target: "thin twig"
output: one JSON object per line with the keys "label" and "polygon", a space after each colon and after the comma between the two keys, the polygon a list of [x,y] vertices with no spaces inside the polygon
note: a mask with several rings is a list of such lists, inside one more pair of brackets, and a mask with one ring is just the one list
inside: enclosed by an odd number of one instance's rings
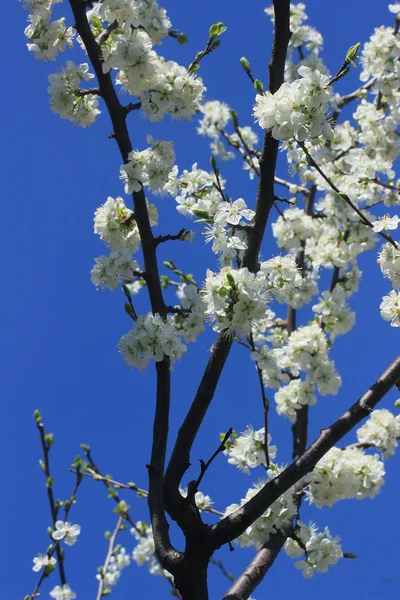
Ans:
{"label": "thin twig", "polygon": [[229,428],[219,446],[207,462],[200,459],[200,464],[201,468],[199,476],[196,481],[195,486],[196,491],[198,490],[201,482],[207,470],[218,455],[223,452],[226,448],[225,444],[231,436],[233,429]]}
{"label": "thin twig", "polygon": [[[361,211],[350,199],[347,195],[342,193],[332,181],[322,170],[313,158],[303,142],[297,142],[302,149],[306,155],[308,160],[309,164],[315,168],[321,176],[339,196],[341,198],[355,211],[362,221],[363,224],[373,229],[374,226],[369,220]],[[397,249],[397,244],[391,236],[381,231],[376,233],[385,239],[393,246]]]}
{"label": "thin twig", "polygon": [[95,600],[100,600],[105,595],[109,593],[105,589],[105,579],[109,564],[114,551],[115,542],[120,531],[124,516],[120,515],[118,519],[116,527],[109,540],[108,550],[104,564],[100,572],[100,576],[97,595]]}

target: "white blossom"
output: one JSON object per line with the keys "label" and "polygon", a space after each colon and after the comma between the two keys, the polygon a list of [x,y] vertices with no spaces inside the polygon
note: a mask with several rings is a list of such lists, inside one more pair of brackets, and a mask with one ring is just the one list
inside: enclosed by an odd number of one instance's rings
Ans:
{"label": "white blossom", "polygon": [[58,586],[54,587],[52,591],[51,590],[49,594],[52,599],[56,600],[74,600],[77,596],[71,589],[69,585],[67,584],[62,585],[64,586]]}
{"label": "white blossom", "polygon": [[365,444],[373,446],[380,450],[384,453],[385,458],[389,458],[393,455],[397,445],[397,440],[400,436],[400,420],[399,416],[395,417],[391,412],[386,409],[379,409],[373,411],[369,419],[357,431],[357,436],[358,440],[361,444]]}
{"label": "white blossom", "polygon": [[71,523],[58,520],[55,524],[55,529],[52,534],[52,538],[57,541],[64,539],[66,544],[70,546],[75,544],[79,535],[81,531],[81,527],[77,524],[73,525]]}
{"label": "white blossom", "polygon": [[36,558],[35,556],[33,560],[34,565],[32,569],[35,572],[39,572],[42,568],[46,568],[49,565],[55,565],[57,561],[54,557],[50,557],[46,554],[47,555],[38,554]]}
{"label": "white blossom", "polygon": [[[261,465],[266,466],[266,459],[264,443],[265,439],[264,427],[256,431],[249,425],[246,429],[240,436],[234,435],[234,441],[227,444],[224,453],[228,458],[228,463],[238,467],[238,469],[249,475],[251,469]],[[270,444],[272,439],[269,433],[267,437],[268,451],[268,457],[272,460],[276,457],[277,447]]]}
{"label": "white blossom", "polygon": [[387,321],[391,321],[391,327],[400,327],[400,292],[393,290],[388,295],[383,297],[380,306],[380,313],[383,319]]}

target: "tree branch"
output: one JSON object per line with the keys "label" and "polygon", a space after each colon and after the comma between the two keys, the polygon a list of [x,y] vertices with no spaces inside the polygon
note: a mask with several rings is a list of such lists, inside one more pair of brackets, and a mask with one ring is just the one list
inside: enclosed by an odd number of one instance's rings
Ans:
{"label": "tree branch", "polygon": [[[162,563],[168,570],[172,570],[171,560],[176,560],[177,555],[170,543],[166,518],[164,512],[161,492],[168,431],[170,385],[169,360],[166,356],[162,362],[157,363],[157,404],[155,413],[154,434],[149,477],[149,504],[156,550]],[[87,17],[85,7],[79,0],[69,0],[75,20],[75,28],[80,36],[97,77],[101,95],[107,107],[113,126],[113,136],[117,143],[123,162],[127,162],[132,145],[126,124],[126,109],[120,103],[113,84],[110,73],[103,73],[103,61],[101,47],[92,32]],[[135,216],[141,240],[147,284],[153,313],[158,313],[165,318],[166,312],[161,287],[153,233],[150,224],[143,186],[140,191],[132,194]],[[163,419],[159,423],[156,419]]]}
{"label": "tree branch", "polygon": [[115,543],[121,527],[124,518],[121,514],[118,519],[116,527],[109,540],[109,545],[108,550],[105,561],[100,573],[100,577],[97,595],[95,600],[100,600],[103,596],[108,594],[105,589],[105,578],[110,561],[113,554],[114,550]]}
{"label": "tree branch", "polygon": [[400,381],[400,355],[386,370],[372,386],[336,421],[326,429],[322,429],[320,435],[308,449],[284,471],[274,479],[267,483],[254,497],[235,512],[228,516],[212,527],[212,537],[216,548],[235,539],[277,499],[303,477],[312,471],[320,459],[364,418],[368,416],[381,399],[386,395],[388,391]]}
{"label": "tree branch", "polygon": [[270,539],[257,553],[255,557],[240,577],[237,579],[222,600],[247,600],[256,587],[259,585],[268,571],[273,565],[276,558],[280,552],[287,538],[290,534],[293,528],[291,523],[287,523],[276,533]]}

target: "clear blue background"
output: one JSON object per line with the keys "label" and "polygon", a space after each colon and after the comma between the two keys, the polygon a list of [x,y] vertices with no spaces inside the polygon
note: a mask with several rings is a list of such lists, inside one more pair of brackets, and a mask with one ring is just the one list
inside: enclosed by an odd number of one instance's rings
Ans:
{"label": "clear blue background", "polygon": [[[47,548],[46,528],[50,522],[43,477],[38,465],[40,445],[32,414],[35,408],[41,409],[46,428],[57,436],[51,457],[57,497],[68,498],[75,478],[67,471],[82,442],[89,444],[101,469],[117,478],[146,487],[154,397],[154,376],[151,367],[146,375],[126,369],[117,351],[118,340],[130,327],[121,293],[96,293],[89,276],[94,257],[105,252],[102,244],[93,234],[93,212],[108,197],[123,193],[118,177],[120,161],[115,142],[106,138],[112,129],[105,112],[91,128],[83,130],[53,114],[48,106],[47,75],[56,69],[54,64],[36,63],[25,47],[24,31],[26,16],[17,0],[3,5],[3,90],[0,98],[2,121],[2,255],[6,262],[1,300],[2,328],[1,498],[3,550],[0,586],[2,600],[20,600],[34,588],[38,576],[31,571],[33,557]],[[357,560],[343,560],[326,574],[306,582],[287,557],[282,555],[254,597],[358,599],[398,597],[400,578],[398,567],[398,533],[399,457],[388,462],[385,489],[375,501],[342,502],[330,510],[302,509],[303,521],[312,518],[343,539],[343,550],[359,555]],[[205,42],[209,25],[220,20],[229,26],[218,51],[202,63],[200,72],[208,89],[206,98],[224,100],[238,111],[242,125],[250,124],[254,92],[238,63],[243,54],[250,60],[255,75],[266,83],[272,36],[271,24],[263,12],[266,3],[205,0],[199,3],[176,0],[164,2],[174,27],[189,34],[189,44],[183,48],[168,39],[160,52],[186,65]],[[345,410],[376,378],[398,353],[398,332],[380,319],[378,307],[382,296],[391,288],[378,271],[375,251],[360,259],[364,273],[359,294],[352,301],[357,313],[356,329],[336,342],[332,353],[344,381],[339,396],[321,399],[311,414],[310,439]],[[244,348],[233,349],[213,403],[192,454],[193,469],[189,476],[197,473],[198,458],[208,458],[218,444],[218,434],[231,426],[241,432],[249,422],[260,428],[262,419],[257,376]],[[80,600],[95,598],[97,568],[104,560],[107,546],[102,533],[115,525],[113,506],[101,484],[86,479],[70,518],[83,526],[78,545],[67,550],[66,567],[69,582]],[[332,72],[336,72],[350,44],[366,41],[375,26],[394,22],[384,0],[338,0],[334,2],[308,2],[309,20],[325,37],[324,57]],[[134,146],[144,149],[147,130],[159,137],[174,140],[179,168],[190,168],[195,161],[208,170],[208,140],[196,136],[193,124],[186,122],[152,127],[135,112],[128,118]],[[189,406],[207,360],[214,334],[208,331],[173,370],[171,441]],[[210,494],[219,510],[243,497],[252,480],[236,471],[220,457],[204,480],[203,491]],[[169,597],[169,589],[163,579],[149,576],[145,568],[126,568],[112,596],[116,599],[140,598],[144,600]],[[173,243],[164,246],[160,258],[174,260],[181,269],[193,272],[200,282],[214,259],[207,246]],[[243,196],[251,207],[256,190],[237,161],[223,167],[231,197]],[[279,461],[290,461],[291,449],[290,422],[280,419],[271,410],[271,433],[279,448]],[[159,199],[160,233],[174,232],[190,224],[176,213],[172,199]],[[254,550],[221,550],[217,555],[236,576],[252,558]],[[210,566],[211,600],[221,598],[229,583],[214,566]],[[132,494],[124,496],[132,505],[132,518],[148,520],[146,502]],[[263,251],[266,257],[275,249],[269,225]],[[351,91],[358,83],[353,73],[337,89]],[[138,312],[148,310],[146,292],[134,300]],[[69,58],[86,61],[79,52],[61,55],[61,64]],[[392,391],[381,406],[392,407],[398,392]],[[120,538],[129,551],[134,543],[128,532]],[[42,589],[44,599],[57,580],[55,576]],[[283,155],[279,173],[287,174]],[[300,325],[308,319],[300,314]]]}

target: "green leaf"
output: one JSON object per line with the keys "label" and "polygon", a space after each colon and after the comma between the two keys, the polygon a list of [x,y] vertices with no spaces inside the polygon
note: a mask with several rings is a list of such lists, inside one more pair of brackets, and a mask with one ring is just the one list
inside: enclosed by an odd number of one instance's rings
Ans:
{"label": "green leaf", "polygon": [[209,30],[209,36],[210,40],[213,40],[222,35],[227,29],[226,25],[225,27],[222,22],[218,22],[218,23],[212,25]]}
{"label": "green leaf", "polygon": [[238,120],[238,116],[236,111],[232,109],[230,112],[231,117],[233,121],[234,128],[237,129],[238,129],[239,125]]}
{"label": "green leaf", "polygon": [[131,296],[129,289],[125,283],[123,283],[122,286],[123,291],[125,295],[129,300]]}
{"label": "green leaf", "polygon": [[101,20],[95,15],[92,15],[91,22],[92,25],[94,29],[99,30],[103,29]]}
{"label": "green leaf", "polygon": [[213,42],[210,48],[210,52],[212,52],[216,50],[220,45],[221,44],[221,40],[218,40],[218,39],[214,41]]}

